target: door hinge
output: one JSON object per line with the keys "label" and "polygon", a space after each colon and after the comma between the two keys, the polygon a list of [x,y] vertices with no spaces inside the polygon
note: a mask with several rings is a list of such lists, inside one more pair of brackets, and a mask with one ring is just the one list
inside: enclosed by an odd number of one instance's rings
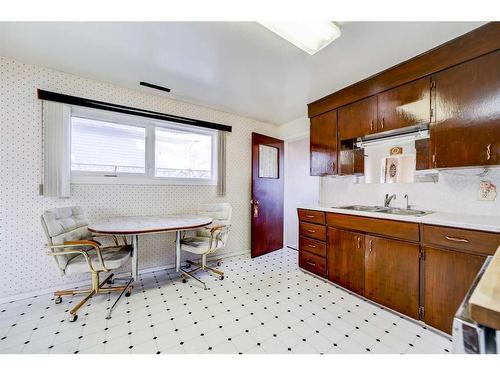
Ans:
{"label": "door hinge", "polygon": [[436,87],[436,82],[432,77],[431,82],[431,89],[437,88]]}
{"label": "door hinge", "polygon": [[425,260],[425,254],[424,250],[420,250],[419,254],[419,258],[423,260]]}
{"label": "door hinge", "polygon": [[434,110],[432,107],[430,110],[430,114],[431,120],[434,116]]}
{"label": "door hinge", "polygon": [[419,312],[418,310],[419,319],[423,319],[425,315],[425,310],[424,306],[419,306]]}

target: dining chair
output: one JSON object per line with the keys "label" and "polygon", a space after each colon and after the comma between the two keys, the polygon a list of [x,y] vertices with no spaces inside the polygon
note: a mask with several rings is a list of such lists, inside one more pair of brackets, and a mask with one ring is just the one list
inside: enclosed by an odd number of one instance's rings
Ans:
{"label": "dining chair", "polygon": [[[45,247],[49,249],[48,254],[54,258],[62,275],[70,275],[86,273],[91,273],[91,288],[83,289],[62,290],[54,292],[55,304],[62,303],[62,296],[69,295],[85,294],[84,298],[74,307],[70,311],[70,321],[75,322],[78,317],[77,312],[91,297],[98,293],[121,292],[113,305],[114,306],[124,293],[128,297],[132,291],[131,278],[126,285],[104,287],[104,285],[114,283],[112,272],[101,283],[99,277],[100,273],[115,270],[123,266],[130,258],[132,248],[123,237],[124,244],[119,244],[118,238],[113,236],[114,245],[103,247],[87,229],[88,223],[84,215],[82,208],[75,206],[73,207],[56,208],[45,211],[42,215],[41,219],[48,243]],[[107,318],[111,317],[109,312]]]}
{"label": "dining chair", "polygon": [[[181,238],[181,250],[201,256],[200,262],[195,262],[191,260],[186,260],[186,265],[183,269],[183,276],[191,277],[201,283],[206,290],[206,284],[194,275],[196,272],[204,270],[214,273],[218,276],[220,280],[224,280],[224,272],[209,266],[207,262],[207,257],[211,254],[226,247],[229,233],[231,226],[232,206],[228,203],[213,203],[211,204],[201,204],[198,210],[198,215],[211,217],[214,221],[208,226],[200,229],[195,232],[194,236]],[[183,277],[183,283],[187,282],[187,278]],[[220,260],[215,261],[220,267]]]}

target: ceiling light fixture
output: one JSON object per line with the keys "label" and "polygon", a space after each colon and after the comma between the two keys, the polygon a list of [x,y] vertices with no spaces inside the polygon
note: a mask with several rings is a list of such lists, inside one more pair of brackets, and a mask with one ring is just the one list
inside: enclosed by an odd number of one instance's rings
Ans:
{"label": "ceiling light fixture", "polygon": [[258,22],[263,26],[309,54],[312,55],[327,46],[341,35],[341,30],[334,22],[328,21],[306,21],[302,22]]}

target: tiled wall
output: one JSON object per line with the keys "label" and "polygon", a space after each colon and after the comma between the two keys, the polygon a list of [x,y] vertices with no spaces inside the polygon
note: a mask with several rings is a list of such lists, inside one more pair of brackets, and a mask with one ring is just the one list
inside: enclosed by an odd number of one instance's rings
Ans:
{"label": "tiled wall", "polygon": [[[276,136],[277,127],[250,119],[183,102],[177,101],[71,75],[1,57],[0,64],[1,83],[0,90],[0,116],[1,121],[0,156],[1,169],[0,180],[1,217],[0,222],[0,298],[36,290],[50,288],[58,284],[82,281],[82,277],[61,277],[51,257],[47,256],[43,247],[45,240],[40,223],[40,215],[45,209],[70,205],[82,205],[91,221],[115,215],[163,214],[185,212],[195,212],[199,203],[215,201],[227,201],[233,205],[233,229],[230,235],[227,251],[237,253],[250,250],[250,218],[249,214],[251,131]],[[215,186],[97,185],[72,185],[72,197],[68,199],[43,198],[37,193],[42,171],[42,144],[41,103],[36,97],[36,88],[84,97],[226,124],[233,126],[233,132],[227,137],[227,197],[217,198]],[[172,264],[173,259],[173,235],[149,235],[141,241],[140,268]]]}

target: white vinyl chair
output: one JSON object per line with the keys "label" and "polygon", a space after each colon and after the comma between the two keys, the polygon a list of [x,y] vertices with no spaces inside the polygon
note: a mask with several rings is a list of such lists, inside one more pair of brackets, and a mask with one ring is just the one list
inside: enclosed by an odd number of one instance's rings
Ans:
{"label": "white vinyl chair", "polygon": [[121,292],[119,296],[109,311],[107,318],[111,318],[111,311],[123,294],[129,296],[133,287],[130,279],[126,285],[121,286],[103,287],[105,283],[112,284],[112,273],[100,284],[99,277],[100,272],[108,272],[119,268],[129,260],[132,248],[126,242],[120,246],[117,238],[113,237],[115,245],[103,247],[86,228],[88,224],[81,207],[71,207],[57,208],[46,211],[42,214],[42,225],[45,231],[48,243],[46,246],[49,250],[48,254],[54,258],[60,271],[64,275],[70,275],[84,273],[91,273],[91,287],[87,289],[79,289],[59,291],[54,292],[56,305],[61,303],[64,295],[86,294],[85,298],[70,310],[70,321],[74,322],[78,319],[77,311],[94,295],[98,293],[107,293],[112,291]]}
{"label": "white vinyl chair", "polygon": [[[218,275],[220,280],[224,280],[224,273],[207,265],[207,256],[217,251],[226,247],[229,231],[231,227],[232,206],[228,203],[215,203],[211,204],[204,204],[199,207],[198,215],[211,217],[213,220],[212,224],[196,231],[195,235],[191,237],[183,237],[181,240],[181,250],[201,256],[200,263],[197,263],[190,260],[186,261],[186,267],[182,270],[184,275],[191,277],[203,284],[206,290],[206,284],[193,275],[198,271],[207,270]],[[183,278],[183,283],[187,282],[187,278]],[[220,261],[217,261],[217,265],[220,265]],[[192,266],[197,267],[192,270]]]}

